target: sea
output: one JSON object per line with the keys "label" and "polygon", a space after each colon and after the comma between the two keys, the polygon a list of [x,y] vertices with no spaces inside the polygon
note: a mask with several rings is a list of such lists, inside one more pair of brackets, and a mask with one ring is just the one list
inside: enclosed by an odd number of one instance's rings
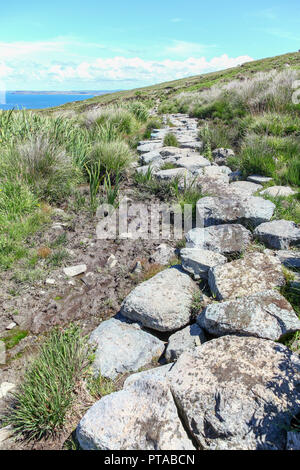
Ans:
{"label": "sea", "polygon": [[3,97],[3,94],[0,95],[0,109],[4,110],[19,109],[41,109],[53,107],[61,105],[69,102],[85,100],[92,97],[108,93],[112,93],[107,91],[98,91],[94,94],[61,94],[63,93],[55,94],[26,94],[7,92]]}

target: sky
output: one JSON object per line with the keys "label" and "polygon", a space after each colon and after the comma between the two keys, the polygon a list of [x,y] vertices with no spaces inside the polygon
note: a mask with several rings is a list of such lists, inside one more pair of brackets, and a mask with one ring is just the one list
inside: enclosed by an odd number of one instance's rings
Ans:
{"label": "sky", "polygon": [[237,0],[184,0],[105,0],[53,0],[49,1],[33,0],[16,0],[0,4],[0,88],[8,90],[105,90],[130,89],[231,67],[249,61],[300,50],[300,0],[252,0],[248,3]]}

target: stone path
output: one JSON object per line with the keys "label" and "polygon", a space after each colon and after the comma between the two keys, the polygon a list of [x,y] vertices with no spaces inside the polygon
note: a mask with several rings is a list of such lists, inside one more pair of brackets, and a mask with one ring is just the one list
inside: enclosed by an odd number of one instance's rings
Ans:
{"label": "stone path", "polygon": [[[137,371],[155,356],[161,356],[161,363],[175,363],[132,375],[126,381],[122,390],[102,398],[84,415],[77,428],[77,437],[83,449],[133,450],[200,449],[245,449],[252,450],[297,448],[299,441],[287,431],[292,416],[300,413],[300,358],[288,348],[276,342],[288,334],[300,330],[300,322],[291,305],[277,290],[286,283],[281,267],[289,262],[299,267],[300,253],[289,248],[300,244],[300,229],[292,222],[272,220],[275,204],[263,198],[261,194],[291,194],[290,188],[275,187],[271,190],[263,191],[263,185],[270,180],[259,175],[252,175],[244,181],[227,166],[227,159],[235,153],[230,149],[215,149],[212,162],[200,154],[204,146],[198,139],[197,120],[184,115],[168,116],[173,126],[154,130],[150,141],[140,142],[138,149],[140,164],[138,172],[146,173],[151,165],[154,178],[167,181],[179,175],[192,180],[197,176],[197,183],[205,196],[198,201],[197,212],[204,220],[204,227],[194,229],[186,234],[186,248],[181,250],[182,265],[166,269],[135,288],[124,301],[119,316],[103,323],[92,333],[91,340],[97,344],[94,372],[112,378],[125,371]],[[200,296],[198,280],[207,281],[213,295],[205,309],[200,307],[197,319],[192,315],[196,298]],[[175,135],[180,147],[163,147],[163,139],[169,131]],[[266,250],[244,252],[254,240],[265,243]],[[175,164],[177,168],[166,170],[160,168],[167,163]],[[273,252],[268,247],[279,251]]]}

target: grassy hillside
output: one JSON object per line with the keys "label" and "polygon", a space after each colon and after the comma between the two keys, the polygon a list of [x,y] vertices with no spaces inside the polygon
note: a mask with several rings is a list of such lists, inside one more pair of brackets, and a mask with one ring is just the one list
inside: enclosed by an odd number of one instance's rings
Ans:
{"label": "grassy hillside", "polygon": [[78,112],[83,112],[96,106],[115,104],[124,100],[140,99],[161,100],[168,99],[184,91],[194,91],[203,89],[222,82],[226,83],[240,75],[248,76],[261,71],[265,72],[274,69],[281,70],[285,68],[287,64],[296,69],[300,69],[300,53],[296,52],[246,63],[241,66],[236,67],[217,72],[209,73],[163,83],[127,91],[123,91],[99,96],[83,101],[72,103],[68,103],[57,108],[52,108],[51,112],[55,112],[58,110],[72,110]]}

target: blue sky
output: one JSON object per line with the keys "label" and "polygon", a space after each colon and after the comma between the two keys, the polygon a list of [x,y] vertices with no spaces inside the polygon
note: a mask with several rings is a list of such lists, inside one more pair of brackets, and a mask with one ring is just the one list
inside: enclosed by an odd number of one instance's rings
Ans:
{"label": "blue sky", "polygon": [[40,0],[15,0],[1,5],[0,52],[0,80],[7,90],[101,90],[133,88],[234,66],[246,61],[282,54],[300,49],[300,0],[272,1],[254,0],[250,2],[215,0],[210,2],[206,0],[152,0],[148,2],[141,0],[105,0],[54,0],[45,3]]}

